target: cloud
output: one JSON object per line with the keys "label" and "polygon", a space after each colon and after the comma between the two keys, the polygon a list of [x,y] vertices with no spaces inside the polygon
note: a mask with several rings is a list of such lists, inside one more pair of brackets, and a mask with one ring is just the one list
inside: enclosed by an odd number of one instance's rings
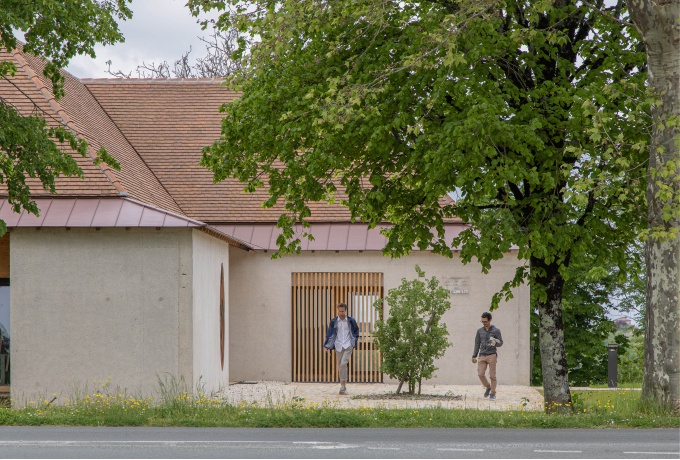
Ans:
{"label": "cloud", "polygon": [[133,19],[118,24],[126,42],[107,47],[96,45],[96,60],[84,55],[73,59],[67,69],[71,73],[79,78],[110,77],[106,72],[108,59],[112,61],[111,70],[132,71],[132,76],[137,77],[136,67],[144,62],[148,64],[166,61],[171,64],[192,47],[192,56],[197,57],[203,54],[205,46],[198,38],[207,35],[206,31],[202,31],[200,26],[185,5],[186,0],[137,0],[132,2]]}

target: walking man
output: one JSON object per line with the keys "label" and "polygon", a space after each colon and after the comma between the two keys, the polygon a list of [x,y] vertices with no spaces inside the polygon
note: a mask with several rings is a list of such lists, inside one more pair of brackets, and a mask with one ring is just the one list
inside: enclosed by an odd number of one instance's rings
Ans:
{"label": "walking man", "polygon": [[348,364],[353,350],[357,345],[359,334],[359,329],[355,319],[347,315],[347,304],[343,303],[339,303],[336,308],[337,316],[330,321],[324,346],[329,351],[335,349],[339,372],[339,378],[341,385],[339,394],[343,395],[346,394],[346,385],[348,378]]}
{"label": "walking man", "polygon": [[[478,376],[485,389],[484,398],[489,397],[491,401],[496,399],[496,392],[497,380],[496,376],[497,354],[497,347],[501,347],[503,343],[500,329],[491,324],[492,315],[488,312],[484,312],[481,317],[482,327],[478,329],[475,338],[475,342],[472,360],[472,364],[477,363]],[[488,365],[490,383],[485,376]]]}

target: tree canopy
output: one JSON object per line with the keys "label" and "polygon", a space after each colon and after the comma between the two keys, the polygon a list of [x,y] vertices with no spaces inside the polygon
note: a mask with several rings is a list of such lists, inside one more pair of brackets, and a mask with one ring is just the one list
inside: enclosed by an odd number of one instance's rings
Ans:
{"label": "tree canopy", "polygon": [[[648,115],[644,50],[622,2],[607,7],[604,1],[482,1],[377,2],[366,0],[237,1],[189,0],[194,11],[216,8],[224,11],[217,24],[236,28],[250,38],[248,64],[229,81],[244,93],[241,99],[224,106],[222,138],[204,151],[203,164],[214,172],[216,181],[233,176],[243,181],[248,192],[265,185],[271,194],[267,207],[283,199],[288,213],[278,220],[284,231],[280,244],[283,252],[295,250],[299,241],[292,239],[291,224],[310,216],[309,201],[338,200],[347,205],[354,219],[372,224],[390,221],[386,253],[404,255],[415,245],[450,256],[457,245],[464,263],[476,258],[486,270],[515,244],[525,264],[494,299],[494,306],[517,285],[528,280],[540,315],[540,343],[546,401],[554,408],[570,401],[563,333],[561,297],[571,262],[587,254],[593,276],[614,264],[625,278],[625,251],[643,224]],[[452,242],[444,241],[444,222],[456,215],[472,226]],[[441,205],[439,198],[455,190],[456,204]]]}
{"label": "tree canopy", "polygon": [[[60,72],[74,56],[81,54],[94,55],[94,47],[96,43],[110,44],[124,40],[115,21],[132,17],[127,5],[130,0],[44,0],[31,2],[11,0],[2,2],[0,10],[0,49],[10,52],[19,46],[15,33],[24,33],[23,51],[46,59],[44,75],[51,80],[53,93],[57,99],[63,96],[63,76]],[[39,211],[30,197],[30,191],[26,183],[26,177],[38,177],[46,189],[54,191],[54,179],[60,175],[80,175],[81,171],[74,159],[59,146],[66,143],[75,151],[83,155],[87,154],[87,143],[78,137],[65,126],[49,126],[40,113],[28,115],[22,114],[9,102],[0,97],[0,181],[6,188],[9,201],[17,212],[22,208],[34,213]],[[0,61],[0,77],[12,84],[11,78],[17,70],[16,64],[11,60]],[[113,167],[118,167],[114,159],[101,150],[96,161],[105,161]],[[5,231],[4,222],[0,221],[0,235]]]}

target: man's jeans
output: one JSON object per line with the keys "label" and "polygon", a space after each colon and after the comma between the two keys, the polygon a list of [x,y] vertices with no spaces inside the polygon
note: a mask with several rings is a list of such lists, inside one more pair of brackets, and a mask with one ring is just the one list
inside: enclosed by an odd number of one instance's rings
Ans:
{"label": "man's jeans", "polygon": [[[496,374],[497,354],[485,356],[480,356],[477,363],[478,369],[478,376],[482,384],[487,388],[491,388],[491,393],[494,394],[496,393],[496,389],[497,383]],[[490,384],[485,375],[487,367],[488,364],[489,370]]]}
{"label": "man's jeans", "polygon": [[341,351],[336,351],[336,356],[339,368],[339,379],[341,383],[347,382],[348,378],[348,365],[353,349],[352,345],[351,347],[346,348]]}

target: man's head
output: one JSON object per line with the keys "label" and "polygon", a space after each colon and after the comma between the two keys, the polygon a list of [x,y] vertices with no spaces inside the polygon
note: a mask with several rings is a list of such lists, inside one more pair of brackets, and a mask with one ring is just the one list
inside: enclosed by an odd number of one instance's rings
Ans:
{"label": "man's head", "polygon": [[492,316],[491,313],[487,312],[484,312],[481,316],[481,321],[484,327],[487,329],[490,327],[491,323]]}
{"label": "man's head", "polygon": [[339,316],[341,320],[344,320],[347,315],[347,304],[345,303],[339,303],[336,308],[338,316]]}

